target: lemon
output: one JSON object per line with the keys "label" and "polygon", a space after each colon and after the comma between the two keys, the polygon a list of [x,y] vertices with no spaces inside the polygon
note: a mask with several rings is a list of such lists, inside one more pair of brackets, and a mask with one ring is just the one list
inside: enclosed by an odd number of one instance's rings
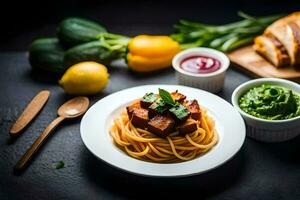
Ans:
{"label": "lemon", "polygon": [[74,65],[69,68],[64,74],[60,80],[59,83],[65,91],[66,93],[74,95],[89,95],[98,93],[104,89],[107,84],[109,79],[109,75],[107,71],[107,69],[104,65],[94,62],[89,61],[87,62],[81,62]]}

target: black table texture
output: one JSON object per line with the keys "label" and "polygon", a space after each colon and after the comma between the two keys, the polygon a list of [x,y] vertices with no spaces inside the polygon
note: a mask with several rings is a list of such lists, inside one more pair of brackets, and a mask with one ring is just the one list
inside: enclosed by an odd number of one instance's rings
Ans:
{"label": "black table texture", "polygon": [[[63,18],[69,16],[79,16],[101,21],[112,32],[133,36],[139,34],[169,34],[173,31],[172,26],[178,19],[182,18],[210,23],[220,24],[237,20],[236,11],[242,10],[252,14],[263,15],[279,13],[287,13],[300,9],[299,1],[249,1],[245,0],[213,1],[121,1],[70,1],[62,0],[59,5],[46,0],[43,6],[49,8],[42,10],[26,4],[23,8],[21,3],[16,9],[19,13],[7,15],[7,22],[10,32],[1,31],[0,62],[0,200],[35,200],[70,199],[75,200],[92,199],[219,199],[223,200],[244,199],[287,199],[296,200],[300,199],[300,137],[281,143],[263,143],[247,138],[241,149],[230,161],[219,167],[206,173],[189,177],[179,178],[152,178],[133,175],[110,166],[99,160],[90,153],[84,145],[80,136],[80,119],[67,121],[57,127],[53,135],[49,138],[31,164],[22,174],[17,175],[13,173],[13,167],[20,158],[49,123],[57,117],[57,108],[67,100],[71,98],[58,86],[57,81],[59,77],[32,71],[28,59],[26,50],[32,39],[42,36],[50,36],[55,34],[55,25]],[[90,98],[92,104],[106,96],[120,90],[136,86],[148,84],[177,84],[174,70],[170,68],[156,73],[146,75],[136,74],[123,67],[109,67],[110,82],[103,92]],[[46,105],[40,113],[18,138],[12,140],[8,133],[10,127],[34,95],[43,89],[51,90],[51,95]],[[232,92],[236,87],[252,78],[236,70],[231,65],[226,76],[223,90],[217,95],[230,102]],[[64,168],[56,169],[56,164],[62,160],[65,164]],[[16,28],[13,23],[19,22],[20,27]],[[8,11],[15,7],[10,6]],[[37,12],[34,18],[33,11]],[[15,19],[16,15],[20,20]]]}

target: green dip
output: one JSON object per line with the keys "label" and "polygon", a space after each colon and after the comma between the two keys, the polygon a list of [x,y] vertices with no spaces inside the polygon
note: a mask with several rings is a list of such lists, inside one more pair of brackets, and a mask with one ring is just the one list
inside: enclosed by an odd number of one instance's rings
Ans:
{"label": "green dip", "polygon": [[253,88],[248,91],[242,96],[240,97],[239,101],[239,105],[242,110],[249,114],[259,118],[271,120],[281,120],[288,119],[300,116],[300,96],[291,90],[280,86],[272,85],[268,84],[264,84]]}

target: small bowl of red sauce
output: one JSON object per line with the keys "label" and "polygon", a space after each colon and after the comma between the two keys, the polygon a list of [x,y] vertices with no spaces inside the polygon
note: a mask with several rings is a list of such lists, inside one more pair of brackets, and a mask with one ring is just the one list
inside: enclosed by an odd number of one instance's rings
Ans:
{"label": "small bowl of red sauce", "polygon": [[184,85],[199,88],[210,92],[215,93],[219,92],[222,88],[224,84],[225,73],[228,68],[230,64],[228,57],[223,53],[217,50],[203,47],[197,48],[191,48],[183,51],[179,53],[173,58],[172,63],[173,67],[176,71],[176,76],[180,85]]}

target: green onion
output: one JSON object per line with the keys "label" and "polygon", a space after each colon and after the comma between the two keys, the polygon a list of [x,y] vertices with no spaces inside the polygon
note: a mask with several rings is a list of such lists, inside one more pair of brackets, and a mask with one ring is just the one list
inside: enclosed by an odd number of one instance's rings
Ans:
{"label": "green onion", "polygon": [[238,15],[243,18],[243,20],[223,25],[211,25],[202,23],[186,21],[187,20],[180,20],[179,23],[174,26],[176,32],[170,36],[175,40],[180,43],[183,49],[201,46],[213,48],[217,49],[221,51],[226,52],[233,50],[241,46],[251,43],[256,36],[260,34],[273,22],[278,19],[284,15],[276,15],[261,17],[257,17],[251,16],[242,12],[238,12]]}

